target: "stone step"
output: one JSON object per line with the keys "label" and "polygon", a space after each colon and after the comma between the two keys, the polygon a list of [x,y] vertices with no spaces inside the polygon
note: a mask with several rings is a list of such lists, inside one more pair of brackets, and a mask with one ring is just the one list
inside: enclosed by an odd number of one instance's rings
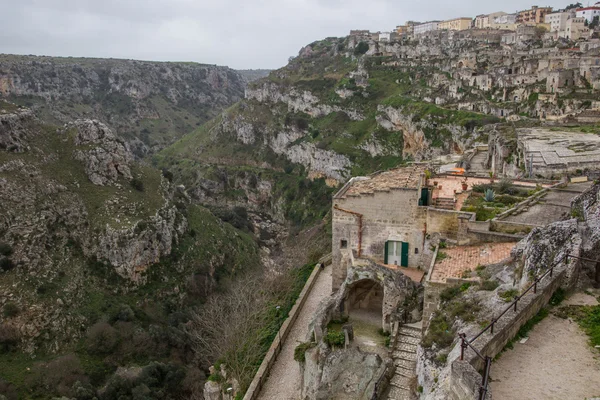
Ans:
{"label": "stone step", "polygon": [[410,390],[410,384],[411,378],[406,377],[401,375],[395,374],[392,378],[390,382],[390,384],[396,387],[407,390]]}
{"label": "stone step", "polygon": [[394,365],[398,368],[408,369],[414,371],[415,371],[416,367],[416,362],[397,358],[399,359],[394,359]]}
{"label": "stone step", "polygon": [[415,362],[417,361],[417,355],[416,353],[400,351],[394,351],[393,354],[393,358],[396,359],[400,359]]}
{"label": "stone step", "polygon": [[394,350],[397,351],[402,351],[412,353],[416,353],[417,351],[417,345],[401,342],[397,342],[395,347]]}
{"label": "stone step", "polygon": [[419,338],[421,338],[422,334],[422,330],[419,328],[404,325],[404,326],[400,327],[399,332],[399,334]]}
{"label": "stone step", "polygon": [[387,397],[388,400],[411,400],[414,398],[409,390],[405,389],[398,388],[394,386],[391,386]]}
{"label": "stone step", "polygon": [[415,346],[419,344],[421,340],[421,338],[402,334],[402,332],[401,331],[397,339],[399,343],[407,343]]}
{"label": "stone step", "polygon": [[396,368],[395,373],[395,375],[403,376],[410,379],[411,378],[416,376],[415,371],[407,369],[401,368]]}

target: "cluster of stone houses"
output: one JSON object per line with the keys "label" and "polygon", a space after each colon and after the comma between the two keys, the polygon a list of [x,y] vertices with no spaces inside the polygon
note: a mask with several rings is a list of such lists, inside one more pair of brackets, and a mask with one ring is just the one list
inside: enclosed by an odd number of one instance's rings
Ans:
{"label": "cluster of stone houses", "polygon": [[[437,20],[422,22],[408,21],[403,25],[396,26],[395,30],[383,32],[351,31],[357,34],[359,33],[374,40],[383,41],[389,41],[414,38],[427,33],[440,30],[460,31],[472,29],[496,29],[516,32],[521,27],[526,27],[527,32],[531,32],[535,26],[547,30],[547,37],[555,40],[562,38],[573,40],[590,37],[592,32],[588,25],[593,22],[595,17],[600,17],[600,1],[593,6],[555,10],[551,7],[544,7],[532,6],[531,8],[514,13],[498,12],[487,14],[478,15],[474,18],[468,17],[461,17],[443,21]],[[510,43],[515,41],[515,34],[508,33],[504,41]]]}

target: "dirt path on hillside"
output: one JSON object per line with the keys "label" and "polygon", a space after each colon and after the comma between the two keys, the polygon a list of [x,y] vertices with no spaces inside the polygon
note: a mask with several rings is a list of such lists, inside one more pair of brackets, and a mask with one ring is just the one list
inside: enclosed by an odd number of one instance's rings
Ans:
{"label": "dirt path on hillside", "polygon": [[293,359],[294,351],[298,344],[304,342],[308,331],[308,326],[320,302],[331,294],[332,284],[331,276],[332,266],[328,265],[319,275],[288,336],[284,343],[282,351],[278,356],[264,385],[258,397],[261,400],[300,400],[300,390],[301,376],[299,363]]}
{"label": "dirt path on hillside", "polygon": [[[491,382],[492,396],[497,399],[510,400],[580,400],[600,396],[600,353],[589,345],[588,338],[580,329],[577,322],[550,315],[533,328],[525,344],[515,343],[513,350],[508,350],[491,366]],[[570,304],[593,305],[598,304],[593,296],[577,293],[563,303]]]}

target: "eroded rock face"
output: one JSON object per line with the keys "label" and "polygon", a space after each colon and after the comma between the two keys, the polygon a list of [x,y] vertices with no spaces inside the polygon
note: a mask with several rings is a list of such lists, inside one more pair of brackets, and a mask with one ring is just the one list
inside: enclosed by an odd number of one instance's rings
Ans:
{"label": "eroded rock face", "polygon": [[32,135],[32,131],[28,130],[26,125],[33,117],[33,112],[30,110],[25,109],[12,113],[4,114],[0,112],[0,150],[5,150],[13,152],[24,152],[28,147],[26,141],[28,136]]}
{"label": "eroded rock face", "polygon": [[320,346],[309,350],[305,353],[306,359],[303,376],[302,398],[308,400],[368,400],[372,399],[375,391],[375,384],[386,371],[387,365],[378,354],[362,352],[360,349],[352,348],[345,350],[329,350],[325,344]]}
{"label": "eroded rock face", "polygon": [[135,282],[139,282],[144,271],[151,265],[159,261],[161,256],[169,255],[172,249],[172,245],[184,233],[188,222],[178,213],[176,207],[167,205],[154,216],[146,220],[139,221],[136,225],[127,229],[119,230],[107,227],[105,233],[99,238],[97,246],[94,246],[93,251],[98,259],[108,261],[115,269],[118,274]]}
{"label": "eroded rock face", "polygon": [[132,179],[130,164],[133,160],[133,156],[127,144],[117,138],[114,134],[107,126],[100,122],[95,120],[79,120],[67,125],[68,129],[72,128],[76,130],[75,143],[81,149],[77,149],[74,153],[74,158],[84,163],[86,173],[91,182],[97,185],[111,185],[116,183],[121,176],[128,180]]}

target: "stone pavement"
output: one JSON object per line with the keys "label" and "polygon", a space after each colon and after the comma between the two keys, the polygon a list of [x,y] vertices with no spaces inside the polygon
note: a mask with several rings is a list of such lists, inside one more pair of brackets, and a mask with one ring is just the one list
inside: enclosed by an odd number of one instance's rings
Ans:
{"label": "stone pavement", "polygon": [[569,183],[566,188],[559,188],[551,189],[545,196],[540,199],[540,202],[527,208],[526,210],[518,214],[508,216],[502,219],[504,221],[516,222],[533,226],[543,226],[563,219],[570,218],[570,201],[589,188],[593,182],[584,182],[582,183]]}
{"label": "stone pavement", "polygon": [[321,301],[330,296],[332,284],[331,278],[332,266],[328,265],[319,275],[288,336],[283,345],[282,351],[278,356],[264,385],[258,397],[261,400],[299,400],[301,393],[300,385],[301,381],[300,367],[298,362],[293,359],[294,351],[297,345],[305,341],[308,333],[308,326]]}
{"label": "stone pavement", "polygon": [[486,244],[467,246],[461,246],[445,249],[440,249],[437,251],[446,254],[446,258],[435,263],[432,275],[431,280],[435,282],[445,282],[449,278],[461,278],[464,271],[468,270],[471,271],[475,270],[478,265],[485,265],[498,263],[508,258],[515,243],[486,243]]}

